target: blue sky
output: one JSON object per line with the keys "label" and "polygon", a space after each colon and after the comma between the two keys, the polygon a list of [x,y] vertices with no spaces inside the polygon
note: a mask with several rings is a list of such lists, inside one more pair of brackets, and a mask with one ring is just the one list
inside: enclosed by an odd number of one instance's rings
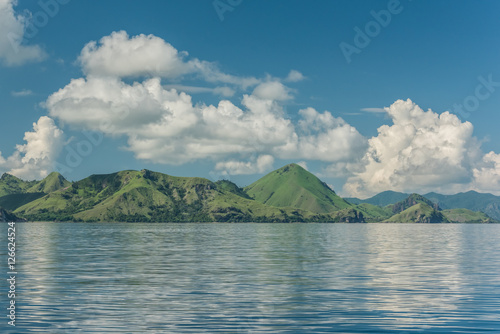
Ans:
{"label": "blue sky", "polygon": [[470,190],[500,194],[500,137],[499,130],[500,84],[499,1],[279,1],[252,0],[114,1],[92,2],[77,0],[0,0],[0,89],[0,107],[2,111],[0,151],[0,173],[9,172],[25,179],[40,178],[55,169],[72,181],[94,174],[145,168],[174,175],[229,179],[243,187],[271,170],[291,162],[300,162],[341,194],[365,197],[384,190],[451,193]]}

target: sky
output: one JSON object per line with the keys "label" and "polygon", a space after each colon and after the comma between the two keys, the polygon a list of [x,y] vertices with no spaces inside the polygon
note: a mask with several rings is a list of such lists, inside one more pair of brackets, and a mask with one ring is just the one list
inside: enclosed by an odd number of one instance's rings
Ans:
{"label": "sky", "polygon": [[228,179],[244,187],[271,171],[290,163],[298,163],[330,185],[339,195],[365,198],[386,190],[424,193],[432,191],[449,194],[472,190],[500,195],[500,38],[500,1],[455,1],[393,0],[385,1],[211,0],[121,1],[45,0],[0,0],[0,174],[7,172],[27,180],[40,179],[56,170],[73,182],[94,174],[146,169],[177,176],[199,176],[213,180]]}

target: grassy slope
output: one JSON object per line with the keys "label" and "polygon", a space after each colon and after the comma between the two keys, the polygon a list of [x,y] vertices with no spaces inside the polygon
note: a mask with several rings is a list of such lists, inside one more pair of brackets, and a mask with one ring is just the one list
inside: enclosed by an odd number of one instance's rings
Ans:
{"label": "grassy slope", "polygon": [[25,217],[38,220],[54,220],[115,221],[123,220],[184,221],[300,221],[315,217],[314,213],[290,208],[280,208],[264,205],[253,200],[242,197],[227,189],[233,187],[225,183],[219,187],[214,183],[205,179],[176,177],[148,171],[125,171],[107,175],[95,175],[75,183],[67,189],[52,193],[40,199],[25,205],[17,209],[16,213]]}
{"label": "grassy slope", "polygon": [[414,193],[410,195],[405,199],[397,203],[388,205],[387,208],[390,208],[394,214],[400,213],[401,212],[417,204],[422,203],[423,203],[438,210],[439,210],[439,207],[434,203],[428,199],[418,194]]}
{"label": "grassy slope", "polygon": [[362,203],[358,205],[357,204],[356,209],[362,212],[366,218],[367,222],[379,222],[389,218],[393,215],[391,208],[387,207],[382,207],[366,203]]}
{"label": "grassy slope", "polygon": [[305,210],[320,214],[333,212],[344,209],[354,207],[338,196],[324,183],[315,176],[296,164],[290,164],[272,172],[250,185],[244,188],[245,192],[252,198],[261,203],[278,207],[291,207]]}
{"label": "grassy slope", "polygon": [[450,221],[440,212],[436,210],[432,207],[424,203],[419,203],[395,215],[384,221],[384,222],[395,223],[450,223]]}
{"label": "grassy slope", "polygon": [[497,223],[500,222],[491,218],[487,215],[481,212],[476,212],[466,209],[450,209],[442,211],[445,216],[451,221],[455,223]]}
{"label": "grassy slope", "polygon": [[66,180],[63,176],[55,172],[49,175],[41,181],[24,181],[9,174],[4,174],[0,180],[0,206],[12,211],[26,204],[42,197],[49,193],[56,191],[69,186],[71,183]]}
{"label": "grassy slope", "polygon": [[500,197],[486,193],[480,193],[473,191],[463,193],[459,193],[454,195],[444,195],[433,193],[426,194],[425,196],[434,202],[438,202],[442,209],[452,209],[463,208],[475,211],[480,211],[495,219],[500,220]]}
{"label": "grassy slope", "polygon": [[46,193],[46,194],[65,188],[70,187],[71,183],[65,179],[62,175],[54,171],[41,181],[36,183],[36,184],[26,190],[26,192],[31,193]]}
{"label": "grassy slope", "polygon": [[24,181],[14,176],[7,173],[4,173],[0,179],[0,197],[13,194],[20,193],[25,193],[28,189],[32,187],[38,183],[37,181]]}
{"label": "grassy slope", "polygon": [[391,191],[384,191],[370,198],[364,199],[364,200],[356,198],[344,198],[349,202],[355,204],[367,203],[370,204],[383,207],[392,204],[399,202],[407,198],[409,194],[399,192]]}

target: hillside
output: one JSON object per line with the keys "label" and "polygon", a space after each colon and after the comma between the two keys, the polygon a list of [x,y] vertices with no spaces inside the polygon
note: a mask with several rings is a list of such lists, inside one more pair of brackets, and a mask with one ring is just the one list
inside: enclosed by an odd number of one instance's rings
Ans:
{"label": "hillside", "polygon": [[52,193],[18,208],[15,213],[30,220],[93,221],[145,221],[168,222],[226,222],[256,221],[270,222],[313,221],[364,221],[359,213],[350,211],[340,212],[330,215],[320,215],[298,208],[269,206],[248,198],[237,186],[228,181],[214,183],[206,179],[193,177],[176,177],[150,171],[126,171],[103,175],[94,175],[74,183],[67,189]]}
{"label": "hillside", "polygon": [[69,187],[71,183],[65,179],[62,175],[54,171],[41,181],[38,182],[26,190],[26,192],[31,193],[43,193],[47,194],[61,189]]}
{"label": "hillside", "polygon": [[476,212],[466,209],[449,209],[441,211],[448,219],[454,223],[500,223],[498,220],[493,219],[487,215],[481,212]]}
{"label": "hillside", "polygon": [[424,203],[419,203],[414,205],[384,221],[390,223],[451,223],[443,214],[432,207]]}
{"label": "hillside", "polygon": [[[383,206],[376,205],[364,202],[354,205],[342,199],[326,184],[297,164],[290,164],[270,173],[243,189],[228,180],[214,182],[199,177],[176,177],[147,170],[137,171],[125,171],[102,175],[93,175],[77,182],[71,183],[58,173],[53,173],[40,181],[24,181],[5,173],[0,179],[0,189],[5,196],[0,196],[0,205],[3,209],[2,216],[15,215],[20,218],[35,221],[121,221],[150,222],[344,222],[348,223],[361,222],[447,223],[452,222],[490,223],[498,221],[481,212],[474,212],[466,208],[448,208],[452,205],[467,205],[471,207],[495,208],[497,196],[472,192],[448,196],[431,193],[432,201],[418,194],[408,195],[390,191],[382,193],[368,200],[377,203],[391,202],[404,196],[402,200]],[[438,202],[448,209],[442,212]]]}
{"label": "hillside", "polygon": [[459,193],[454,195],[443,195],[435,193],[431,193],[424,195],[427,198],[436,203],[443,209],[453,209],[464,208],[473,211],[480,211],[497,220],[500,220],[500,197],[486,193],[480,193],[473,191],[463,193]]}
{"label": "hillside", "polygon": [[45,193],[21,193],[19,194],[13,194],[0,197],[0,206],[8,210],[13,211],[20,207],[24,205],[40,198],[46,195]]}
{"label": "hillside", "polygon": [[4,173],[0,179],[0,198],[4,196],[15,194],[34,193],[43,193],[47,194],[69,186],[71,183],[65,179],[62,175],[54,171],[41,181],[24,181],[14,176],[7,173]]}
{"label": "hillside", "polygon": [[382,207],[374,205],[367,203],[362,203],[358,205],[357,204],[356,209],[364,214],[364,216],[367,222],[379,222],[389,218],[394,214],[391,208],[387,207]]}
{"label": "hillside", "polygon": [[390,204],[393,204],[401,201],[407,198],[409,194],[399,192],[391,191],[384,191],[370,198],[364,199],[364,200],[356,198],[345,198],[345,200],[351,203],[356,204],[366,203],[378,206],[384,207]]}
{"label": "hillside", "polygon": [[42,197],[49,193],[68,187],[71,183],[66,180],[62,175],[54,171],[41,181],[24,181],[7,173],[3,174],[0,180],[0,206],[8,210],[13,211],[26,204]]}
{"label": "hillside", "polygon": [[297,164],[291,164],[283,167],[270,173],[248,186],[244,188],[245,193],[257,201],[264,204],[277,207],[291,207],[309,211],[318,214],[323,214],[354,207],[338,196],[326,184]]}
{"label": "hillside", "polygon": [[417,204],[422,203],[427,205],[438,211],[440,210],[439,206],[423,196],[419,195],[420,194],[413,193],[403,200],[394,204],[388,205],[387,207],[391,209],[393,213],[397,214]]}
{"label": "hillside", "polygon": [[39,182],[35,181],[24,181],[14,176],[7,173],[4,173],[0,178],[0,197],[13,194],[24,193],[30,188],[34,186]]}

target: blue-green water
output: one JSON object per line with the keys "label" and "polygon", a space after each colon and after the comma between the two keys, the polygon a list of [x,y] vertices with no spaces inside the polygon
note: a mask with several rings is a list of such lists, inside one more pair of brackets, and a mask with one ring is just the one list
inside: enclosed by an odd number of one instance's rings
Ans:
{"label": "blue-green water", "polygon": [[[461,333],[500,332],[500,225],[305,224],[119,224],[47,223],[25,224],[17,223],[16,330],[7,326],[7,286],[4,279],[1,287],[2,333],[326,333],[454,332]],[[7,225],[2,223],[1,250],[2,270],[6,276]]]}

